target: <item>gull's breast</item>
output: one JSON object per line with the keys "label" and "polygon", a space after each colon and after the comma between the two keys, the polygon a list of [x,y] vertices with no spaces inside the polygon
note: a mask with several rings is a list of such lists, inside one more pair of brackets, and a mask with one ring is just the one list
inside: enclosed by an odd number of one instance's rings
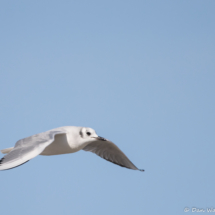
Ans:
{"label": "gull's breast", "polygon": [[46,147],[42,153],[39,155],[54,155],[65,154],[72,153],[77,151],[77,149],[71,147],[68,142],[67,134],[66,133],[64,134],[59,134],[55,135],[55,139],[50,145]]}

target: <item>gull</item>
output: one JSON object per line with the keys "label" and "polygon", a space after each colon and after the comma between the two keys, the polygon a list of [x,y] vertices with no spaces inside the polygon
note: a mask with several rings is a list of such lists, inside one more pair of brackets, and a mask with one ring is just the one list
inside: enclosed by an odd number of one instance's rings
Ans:
{"label": "gull", "polygon": [[9,148],[1,150],[2,154],[6,154],[0,161],[0,170],[5,170],[14,168],[19,166],[27,162],[31,159],[39,155],[47,155],[45,156],[65,154],[77,152],[81,150],[88,151],[94,153],[108,161],[109,161],[122,167],[125,167],[129,169],[144,171],[145,170],[138,169],[127,157],[114,143],[104,138],[97,135],[94,129],[86,127],[67,126],[57,128],[41,133],[33,135],[17,141],[14,147]]}

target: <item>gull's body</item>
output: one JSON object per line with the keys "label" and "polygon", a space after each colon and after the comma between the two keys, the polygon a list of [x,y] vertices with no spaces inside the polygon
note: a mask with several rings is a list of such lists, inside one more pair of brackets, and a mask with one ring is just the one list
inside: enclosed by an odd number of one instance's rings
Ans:
{"label": "gull's body", "polygon": [[55,155],[72,153],[76,152],[80,150],[90,151],[109,161],[126,168],[137,170],[139,170],[126,156],[115,144],[110,141],[98,136],[95,131],[91,128],[71,126],[66,126],[57,128],[22,139],[17,142],[14,147],[2,150],[0,151],[6,155],[0,161],[0,170],[4,170],[14,168],[25,163],[38,155]]}
{"label": "gull's body", "polygon": [[66,127],[62,127],[45,132],[43,133],[58,132],[63,133],[55,135],[55,139],[54,140],[50,145],[46,147],[42,153],[39,155],[55,155],[72,153],[76,152],[84,148],[89,142],[82,139],[79,133],[79,132],[82,127],[68,126],[64,126]]}

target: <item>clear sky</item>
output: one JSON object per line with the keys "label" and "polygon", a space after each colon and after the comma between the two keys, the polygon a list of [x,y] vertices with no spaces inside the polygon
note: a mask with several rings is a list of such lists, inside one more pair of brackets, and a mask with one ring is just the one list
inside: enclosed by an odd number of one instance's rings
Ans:
{"label": "clear sky", "polygon": [[87,0],[63,1],[12,1],[0,1],[0,109],[1,149],[13,146],[19,139],[57,127],[69,125],[92,127],[101,136],[111,140],[118,145],[137,167],[145,169],[145,172],[129,170],[110,163],[91,153],[82,151],[72,154],[56,156],[38,156],[26,164],[14,169],[0,172],[0,214],[15,215],[71,214],[80,215],[84,214],[101,215],[131,215],[156,214],[163,215],[194,214],[190,211],[185,214],[184,207],[199,208],[215,207],[215,139],[214,135],[215,125],[215,0],[145,1],[112,0],[106,1]]}

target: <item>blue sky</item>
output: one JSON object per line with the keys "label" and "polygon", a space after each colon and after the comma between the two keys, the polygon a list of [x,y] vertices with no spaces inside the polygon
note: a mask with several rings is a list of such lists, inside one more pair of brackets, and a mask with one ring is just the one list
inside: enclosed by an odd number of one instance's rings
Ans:
{"label": "blue sky", "polygon": [[116,143],[138,168],[144,168],[145,172],[132,171],[110,163],[91,153],[82,151],[73,154],[47,157],[39,156],[24,165],[12,170],[0,172],[1,181],[0,214],[28,214],[32,215],[45,214],[59,215],[57,214],[85,214],[122,214],[127,215],[158,214],[162,215],[173,214],[185,214],[184,210],[185,206],[201,208],[215,207],[214,197],[215,187],[214,157],[215,145],[214,131],[215,125],[215,102],[214,98],[215,86],[215,27],[214,1],[185,0],[177,1],[53,1],[24,1],[0,1],[0,24],[1,28],[0,41],[0,107],[1,149],[13,146],[19,139],[54,128],[67,125],[86,126],[94,128],[99,135],[109,139]]}

